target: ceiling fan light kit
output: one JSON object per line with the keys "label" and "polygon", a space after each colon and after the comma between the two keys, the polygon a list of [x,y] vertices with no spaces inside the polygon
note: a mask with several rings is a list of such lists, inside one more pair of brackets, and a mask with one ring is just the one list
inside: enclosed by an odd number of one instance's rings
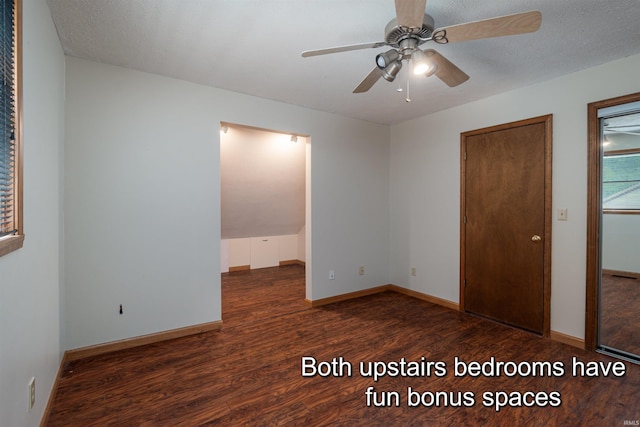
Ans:
{"label": "ceiling fan light kit", "polygon": [[394,49],[392,49],[387,51],[376,56],[376,64],[380,69],[384,69],[392,63],[398,60],[400,54]]}
{"label": "ceiling fan light kit", "polygon": [[368,91],[381,77],[392,83],[403,66],[402,61],[410,62],[413,74],[428,77],[434,74],[448,86],[454,87],[468,80],[470,76],[433,49],[423,50],[418,46],[431,41],[442,44],[529,33],[537,31],[541,24],[541,12],[532,11],[471,22],[436,29],[433,18],[425,12],[426,0],[395,0],[396,17],[386,24],[384,42],[379,42],[358,44],[303,52],[302,57],[315,56],[355,50],[388,46],[392,48],[375,56],[376,66],[354,90],[354,94]]}
{"label": "ceiling fan light kit", "polygon": [[423,51],[417,48],[411,54],[412,67],[414,75],[426,74],[432,67],[432,65]]}
{"label": "ceiling fan light kit", "polygon": [[386,81],[392,82],[394,81],[397,74],[398,74],[402,67],[402,62],[398,60],[396,60],[383,69],[382,76]]}

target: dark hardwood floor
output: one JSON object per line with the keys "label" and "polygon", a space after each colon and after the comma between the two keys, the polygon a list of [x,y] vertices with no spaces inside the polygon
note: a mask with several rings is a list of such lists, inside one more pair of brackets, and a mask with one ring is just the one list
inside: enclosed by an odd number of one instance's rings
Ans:
{"label": "dark hardwood floor", "polygon": [[[450,426],[457,425],[480,426],[620,426],[640,420],[640,366],[627,363],[624,377],[572,377],[571,367],[573,356],[584,362],[612,362],[616,359],[584,351],[521,331],[396,293],[387,292],[312,309],[303,305],[304,270],[298,266],[223,276],[223,329],[216,331],[79,360],[68,365],[60,381],[48,426],[196,426],[201,425],[246,426],[290,425],[295,426]],[[469,361],[540,361],[562,362],[567,372],[559,376],[455,376],[454,357]],[[446,376],[385,376],[377,380],[360,375],[359,362],[422,361],[446,362]],[[562,403],[556,407],[503,407],[499,411],[483,405],[483,393],[507,392],[559,392]],[[302,358],[310,356],[325,362],[341,356],[353,365],[352,376],[302,377]],[[449,406],[407,406],[408,387],[417,392],[447,392]],[[372,385],[377,392],[398,391],[400,406],[367,407],[365,392]],[[458,392],[473,392],[474,404],[470,407],[457,407]],[[518,404],[513,393],[511,404]]]}
{"label": "dark hardwood floor", "polygon": [[227,327],[310,308],[305,302],[305,268],[297,264],[282,267],[267,268],[230,273],[223,273],[222,278],[222,308],[223,326]]}
{"label": "dark hardwood floor", "polygon": [[640,356],[640,279],[609,274],[602,274],[601,299],[600,344]]}

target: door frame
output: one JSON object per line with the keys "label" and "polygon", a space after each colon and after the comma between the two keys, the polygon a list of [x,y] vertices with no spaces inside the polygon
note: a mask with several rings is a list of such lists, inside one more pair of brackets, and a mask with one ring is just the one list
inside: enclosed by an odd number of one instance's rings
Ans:
{"label": "door frame", "polygon": [[602,204],[600,187],[601,179],[601,164],[600,129],[598,115],[598,110],[609,107],[640,101],[640,92],[590,103],[588,105],[588,189],[587,212],[587,244],[586,277],[585,333],[585,349],[589,351],[596,351],[598,343],[599,285],[601,270],[601,255],[600,250],[601,228],[601,208]]}
{"label": "door frame", "polygon": [[541,116],[465,132],[461,133],[461,147],[460,154],[461,174],[460,183],[461,187],[460,200],[460,261],[459,310],[465,312],[464,288],[466,266],[465,262],[466,242],[466,233],[464,217],[466,211],[465,200],[465,190],[466,162],[465,158],[466,148],[466,139],[471,136],[541,123],[545,125],[544,156],[544,209],[543,270],[543,337],[549,337],[550,333],[551,266],[551,240],[552,216],[552,114]]}

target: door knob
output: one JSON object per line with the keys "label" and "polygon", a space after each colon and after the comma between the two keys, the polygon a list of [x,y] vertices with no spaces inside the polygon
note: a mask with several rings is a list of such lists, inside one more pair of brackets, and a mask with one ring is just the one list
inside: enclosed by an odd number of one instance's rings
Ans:
{"label": "door knob", "polygon": [[537,242],[541,241],[542,240],[541,236],[537,235],[533,235],[531,238],[532,241]]}

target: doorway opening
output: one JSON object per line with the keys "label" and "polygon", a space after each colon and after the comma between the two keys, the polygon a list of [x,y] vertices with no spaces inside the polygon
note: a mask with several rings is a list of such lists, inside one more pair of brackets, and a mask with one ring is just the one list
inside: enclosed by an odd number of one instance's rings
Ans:
{"label": "doorway opening", "polygon": [[640,364],[640,323],[636,315],[640,307],[640,259],[637,255],[640,236],[640,93],[588,104],[589,165],[588,178],[587,288],[585,345],[588,350],[601,352]]}
{"label": "doorway opening", "polygon": [[[222,299],[222,318],[226,325],[231,316],[237,324],[236,314],[250,320],[257,317],[265,317],[282,312],[286,307],[285,300],[290,299],[294,307],[303,303],[311,288],[310,147],[310,136],[297,133],[260,128],[221,121],[220,126],[221,239],[220,245],[223,294]],[[231,310],[229,304],[242,305]],[[233,286],[232,292],[224,293]]]}

